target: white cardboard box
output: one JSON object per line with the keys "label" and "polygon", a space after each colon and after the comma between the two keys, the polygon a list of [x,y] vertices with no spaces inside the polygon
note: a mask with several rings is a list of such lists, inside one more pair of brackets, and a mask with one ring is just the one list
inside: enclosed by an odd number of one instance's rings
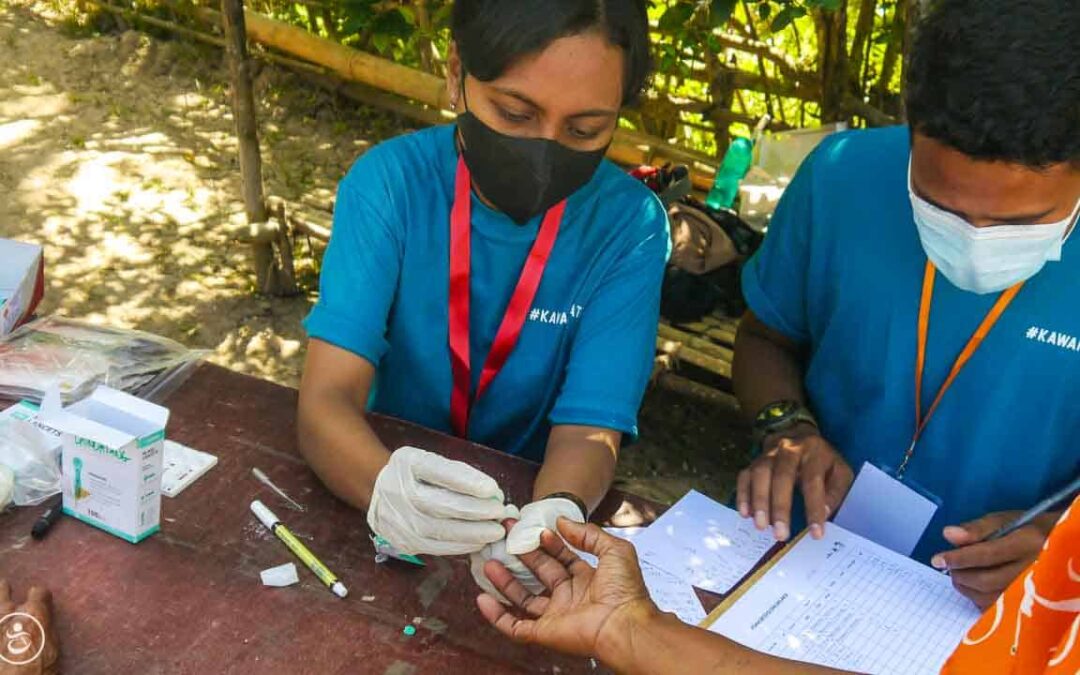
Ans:
{"label": "white cardboard box", "polygon": [[0,426],[12,420],[22,421],[32,425],[40,432],[44,441],[49,447],[53,457],[59,466],[60,462],[62,441],[62,435],[60,431],[49,426],[40,420],[38,404],[23,400],[0,412]]}
{"label": "white cardboard box", "polygon": [[164,433],[169,414],[167,409],[111,388],[100,386],[88,397],[60,411],[49,411],[43,416],[46,423],[62,432],[63,512],[132,543],[137,543],[160,530],[161,486],[164,450]]}
{"label": "white cardboard box", "polygon": [[6,335],[34,310],[43,293],[43,255],[41,246],[0,238],[0,337]]}

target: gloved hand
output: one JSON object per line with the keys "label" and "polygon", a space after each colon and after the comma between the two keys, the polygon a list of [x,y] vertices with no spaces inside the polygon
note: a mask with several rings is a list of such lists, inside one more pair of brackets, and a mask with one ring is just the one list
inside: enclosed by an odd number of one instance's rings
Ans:
{"label": "gloved hand", "polygon": [[532,552],[539,548],[541,532],[546,529],[557,533],[556,523],[560,516],[579,523],[585,522],[583,507],[571,499],[559,496],[552,496],[528,504],[521,509],[520,518],[507,535],[506,544],[506,551],[513,555],[520,555]]}
{"label": "gloved hand", "polygon": [[402,447],[392,453],[390,461],[377,476],[367,518],[371,530],[388,541],[399,551],[406,554],[463,555],[481,550],[485,545],[503,539],[505,531],[501,521],[509,515],[516,515],[516,508],[505,506],[503,492],[493,478],[464,463],[450,460],[415,447]]}
{"label": "gloved hand", "polygon": [[503,564],[528,591],[535,595],[543,594],[547,590],[544,586],[526,566],[517,557],[506,552],[506,540],[501,540],[487,545],[479,552],[470,555],[470,567],[474,580],[483,591],[491,595],[505,605],[512,604],[505,596],[496,589],[483,570],[486,561],[495,560]]}

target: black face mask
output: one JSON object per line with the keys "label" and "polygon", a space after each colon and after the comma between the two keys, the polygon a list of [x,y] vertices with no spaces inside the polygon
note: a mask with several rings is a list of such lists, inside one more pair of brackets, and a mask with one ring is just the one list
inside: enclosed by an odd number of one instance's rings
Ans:
{"label": "black face mask", "polygon": [[555,141],[542,138],[523,138],[504,135],[490,128],[469,112],[464,112],[456,119],[463,143],[462,153],[475,185],[487,200],[517,223],[522,224],[568,197],[589,182],[606,152],[606,148],[587,152],[573,150]]}

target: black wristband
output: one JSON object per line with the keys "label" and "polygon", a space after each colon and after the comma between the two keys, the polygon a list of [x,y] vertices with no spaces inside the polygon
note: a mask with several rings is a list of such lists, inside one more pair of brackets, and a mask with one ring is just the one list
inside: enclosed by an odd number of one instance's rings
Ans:
{"label": "black wristband", "polygon": [[568,500],[575,504],[580,510],[582,514],[582,518],[583,522],[588,522],[589,514],[584,501],[572,493],[566,492],[556,492],[545,496],[541,499],[546,499],[559,498]]}

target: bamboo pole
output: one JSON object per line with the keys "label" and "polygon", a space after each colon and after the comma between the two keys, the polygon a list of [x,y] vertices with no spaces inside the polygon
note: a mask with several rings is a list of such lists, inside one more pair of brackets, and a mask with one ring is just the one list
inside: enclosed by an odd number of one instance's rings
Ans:
{"label": "bamboo pole", "polygon": [[[248,38],[254,41],[324,67],[337,76],[348,81],[361,83],[442,110],[450,108],[444,79],[313,35],[304,30],[246,9],[245,14]],[[706,190],[710,188],[716,160],[706,155],[672,145],[663,140],[632,130],[618,129],[608,155],[614,161],[628,165],[651,164],[667,159],[691,164],[694,187]],[[212,23],[218,20],[217,12],[204,8],[196,8],[195,13],[201,20]]]}
{"label": "bamboo pole", "polygon": [[703,354],[730,364],[735,356],[733,350],[715,343],[707,339],[695,336],[665,324],[660,324],[658,330],[658,336],[663,339],[680,343]]}
{"label": "bamboo pole", "polygon": [[657,350],[676,359],[684,361],[702,369],[730,380],[732,376],[732,370],[730,362],[705,354],[678,341],[657,337]]}
{"label": "bamboo pole", "polygon": [[671,372],[664,371],[658,374],[654,381],[657,386],[668,390],[726,410],[736,412],[740,410],[738,400],[731,394],[697,382]]}
{"label": "bamboo pole", "polygon": [[690,333],[704,336],[720,345],[730,347],[734,345],[737,333],[737,329],[733,328],[719,327],[703,321],[689,323],[679,324],[679,328],[684,330]]}
{"label": "bamboo pole", "polygon": [[[261,157],[258,140],[253,90],[245,34],[245,14],[242,0],[221,0],[223,22],[229,59],[232,88],[232,98],[235,126],[239,147],[239,162],[245,211],[248,223],[253,226],[268,222],[268,215],[263,195]],[[272,242],[257,240],[252,244],[257,286],[263,293],[276,294],[284,290],[278,277]]]}
{"label": "bamboo pole", "polygon": [[269,196],[267,200],[269,208],[280,214],[279,216],[282,223],[287,225],[291,229],[306,234],[325,243],[331,238],[332,222],[330,217],[316,213],[301,213],[295,208],[291,208],[287,200],[277,196]]}
{"label": "bamboo pole", "polygon": [[88,3],[129,20],[144,23],[151,26],[164,29],[185,37],[217,46],[223,49],[227,49],[227,44],[224,39],[185,27],[173,22],[142,14],[133,10],[117,6],[101,0],[83,0]]}
{"label": "bamboo pole", "polygon": [[314,238],[324,243],[328,243],[331,236],[331,229],[306,221],[295,216],[290,216],[290,225],[296,230]]}
{"label": "bamboo pole", "polygon": [[[248,38],[261,44],[279,49],[294,56],[323,66],[345,80],[359,82],[442,109],[449,109],[449,98],[442,78],[315,36],[303,29],[284,23],[250,10],[244,10]],[[196,8],[195,14],[209,23],[215,22],[217,12],[204,8]]]}
{"label": "bamboo pole", "polygon": [[295,270],[295,265],[293,253],[293,242],[288,224],[288,208],[285,202],[281,201],[276,209],[277,219],[280,224],[276,241],[280,258],[278,269],[280,270],[282,287],[296,289]]}

